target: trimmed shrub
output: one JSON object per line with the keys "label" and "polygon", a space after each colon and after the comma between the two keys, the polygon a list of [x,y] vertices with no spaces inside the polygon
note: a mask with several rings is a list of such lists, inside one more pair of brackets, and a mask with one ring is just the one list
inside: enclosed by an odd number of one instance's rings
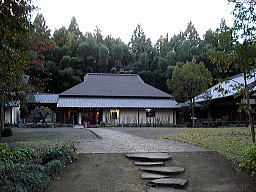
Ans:
{"label": "trimmed shrub", "polygon": [[1,191],[22,191],[31,192],[44,191],[47,187],[50,181],[50,177],[45,173],[45,169],[43,166],[39,165],[31,164],[31,165],[16,163],[18,164],[14,164],[9,167],[2,167],[0,170],[0,181]]}
{"label": "trimmed shrub", "polygon": [[65,166],[65,161],[61,160],[54,160],[50,162],[48,162],[45,166],[45,171],[48,176],[53,177],[57,175]]}
{"label": "trimmed shrub", "polygon": [[11,145],[3,144],[5,145],[1,145],[0,152],[0,160],[1,164],[5,164],[5,166],[10,166],[11,164],[18,163],[24,163],[29,161],[33,159],[38,157],[38,153],[33,149],[27,148],[23,148]]}
{"label": "trimmed shrub", "polygon": [[9,128],[4,128],[2,131],[1,129],[1,133],[2,137],[9,137],[13,135],[12,129],[8,127]]}
{"label": "trimmed shrub", "polygon": [[42,159],[42,163],[45,164],[46,164],[54,160],[62,160],[66,162],[64,163],[71,161],[73,157],[74,157],[76,153],[76,149],[73,143],[66,143],[62,145],[59,147],[55,147],[57,148],[50,149],[43,153]]}
{"label": "trimmed shrub", "polygon": [[247,149],[244,156],[244,161],[239,165],[242,167],[256,180],[256,144],[254,144],[247,148]]}
{"label": "trimmed shrub", "polygon": [[[39,157],[35,150],[11,146],[6,144],[1,146],[0,153],[0,192],[37,192],[44,191],[47,187],[52,178],[58,174],[65,166],[69,162],[73,159],[76,153],[76,150],[73,143],[65,143],[58,147],[46,151],[43,155]],[[37,157],[37,161],[30,161],[35,157]],[[38,162],[43,163],[43,166]]]}

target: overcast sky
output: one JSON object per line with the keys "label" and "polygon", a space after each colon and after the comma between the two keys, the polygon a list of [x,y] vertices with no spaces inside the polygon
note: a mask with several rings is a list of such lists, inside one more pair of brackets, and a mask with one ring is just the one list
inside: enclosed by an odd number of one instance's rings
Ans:
{"label": "overcast sky", "polygon": [[102,32],[104,36],[111,35],[116,38],[119,37],[126,43],[130,40],[134,30],[137,24],[141,24],[147,37],[148,37],[155,43],[158,38],[162,35],[165,36],[168,32],[170,37],[171,36],[185,30],[188,22],[191,20],[202,37],[206,30],[210,29],[215,29],[220,25],[221,17],[225,19],[228,25],[232,25],[231,5],[228,5],[227,0],[37,0],[33,3],[41,9],[38,12],[43,14],[49,28],[53,31],[63,26],[68,27],[70,23],[72,16],[76,18],[79,28],[83,32],[93,32],[97,25]]}

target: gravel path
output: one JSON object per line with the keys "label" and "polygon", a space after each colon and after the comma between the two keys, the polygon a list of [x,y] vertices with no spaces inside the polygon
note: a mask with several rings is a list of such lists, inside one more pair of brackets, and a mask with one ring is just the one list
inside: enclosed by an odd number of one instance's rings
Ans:
{"label": "gravel path", "polygon": [[176,141],[163,139],[147,139],[129,134],[115,130],[106,129],[98,128],[91,128],[90,130],[101,137],[101,140],[93,140],[89,141],[79,142],[77,146],[78,152],[85,153],[119,153],[142,152],[182,152],[203,151],[207,151],[203,148],[192,145]]}
{"label": "gravel path", "polygon": [[171,134],[184,132],[188,131],[188,130],[177,128],[153,128],[155,127],[149,128],[125,128],[119,127],[121,128],[108,128],[106,129],[113,130],[114,130],[130,134],[140,137],[142,137],[148,139],[154,139],[158,136],[167,134]]}
{"label": "gravel path", "polygon": [[144,128],[140,130],[138,129],[116,128],[112,129],[100,128],[83,129],[67,128],[26,128],[20,129],[13,129],[14,133],[12,137],[4,138],[4,141],[26,141],[38,139],[44,139],[60,141],[63,140],[69,140],[74,141],[79,153],[118,153],[141,152],[181,152],[202,151],[206,151],[203,148],[188,144],[176,141],[164,139],[151,139],[158,135],[177,132],[180,130],[174,129],[163,129]]}

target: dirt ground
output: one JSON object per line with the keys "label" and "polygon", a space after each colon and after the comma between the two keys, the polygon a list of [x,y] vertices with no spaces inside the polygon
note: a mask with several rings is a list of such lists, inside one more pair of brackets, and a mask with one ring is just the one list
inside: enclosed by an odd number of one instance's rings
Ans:
{"label": "dirt ground", "polygon": [[[79,154],[79,160],[68,166],[49,186],[47,192],[118,192],[131,192],[146,191],[147,187],[146,182],[140,179],[140,172],[137,166],[133,166],[132,161],[128,159],[122,154]],[[211,151],[206,151],[202,152],[184,152],[170,153],[173,155],[173,159],[167,162],[166,165],[185,167],[185,171],[186,172],[177,177],[188,179],[189,180],[189,184],[185,190],[189,192],[256,192],[256,184],[246,173],[242,171],[233,163],[227,160],[215,152]]]}

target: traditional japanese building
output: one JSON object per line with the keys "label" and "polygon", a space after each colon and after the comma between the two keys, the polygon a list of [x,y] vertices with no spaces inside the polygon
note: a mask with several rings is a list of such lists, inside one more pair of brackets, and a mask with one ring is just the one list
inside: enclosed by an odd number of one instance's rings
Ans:
{"label": "traditional japanese building", "polygon": [[[208,89],[205,93],[201,94],[195,98],[195,102],[202,104],[201,110],[197,110],[197,116],[198,120],[203,122],[209,121],[215,124],[221,124],[223,121],[227,124],[244,124],[248,123],[248,117],[244,111],[239,109],[241,103],[246,103],[246,101],[241,94],[244,88],[244,80],[243,74],[239,74],[229,78],[229,79],[223,82],[217,84]],[[255,86],[251,86],[255,84],[256,80],[255,71],[252,71],[251,76],[247,78],[247,84],[251,87],[250,90],[251,93],[250,98],[250,103],[252,108],[256,111],[256,103]]]}
{"label": "traditional japanese building", "polygon": [[136,74],[115,74],[93,73],[89,73],[84,76],[84,81],[77,85],[59,94],[33,94],[29,101],[30,105],[37,106],[41,105],[49,107],[54,113],[53,122],[68,124],[100,124],[100,123],[121,125],[130,124],[176,124],[176,109],[181,106],[173,100],[172,100],[170,95],[143,82],[143,80]]}

